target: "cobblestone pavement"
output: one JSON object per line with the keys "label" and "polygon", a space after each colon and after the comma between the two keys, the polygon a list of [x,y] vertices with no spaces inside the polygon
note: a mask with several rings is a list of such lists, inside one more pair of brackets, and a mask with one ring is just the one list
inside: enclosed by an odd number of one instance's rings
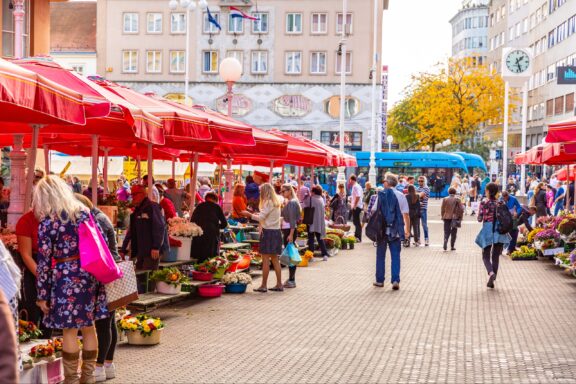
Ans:
{"label": "cobblestone pavement", "polygon": [[217,299],[185,302],[179,305],[161,308],[153,313],[166,320],[162,344],[154,347],[118,346],[116,359],[117,377],[112,383],[422,383],[576,383],[576,347],[574,329],[576,310],[576,280],[547,261],[502,261],[495,290],[488,290],[479,248],[473,242],[479,227],[469,216],[460,231],[456,252],[442,252],[441,247],[442,232],[437,202],[432,202],[430,222],[432,246],[406,249],[402,252],[401,291],[391,291],[388,273],[385,289],[373,287],[375,251],[370,243],[360,244],[355,251],[344,251],[327,262],[319,261],[297,271],[298,288],[281,293],[230,295]]}

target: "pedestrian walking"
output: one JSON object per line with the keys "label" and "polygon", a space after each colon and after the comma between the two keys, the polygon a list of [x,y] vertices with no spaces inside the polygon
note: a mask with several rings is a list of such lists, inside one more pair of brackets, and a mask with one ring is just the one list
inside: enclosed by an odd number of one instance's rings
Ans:
{"label": "pedestrian walking", "polygon": [[421,210],[420,221],[422,226],[424,237],[425,242],[425,246],[429,246],[429,234],[427,218],[428,216],[428,204],[430,196],[430,189],[428,185],[426,176],[420,176],[418,179],[418,185],[415,191],[419,194],[420,200]]}
{"label": "pedestrian walking", "polygon": [[[519,233],[518,226],[522,224],[519,222],[522,216],[523,209],[516,197],[511,194],[507,191],[502,191],[502,200],[506,205],[508,209],[512,215],[514,222],[512,230],[510,232],[511,240],[504,254],[509,254],[513,252],[516,248],[517,239]],[[530,225],[527,226],[530,227]]]}
{"label": "pedestrian walking", "polygon": [[362,226],[360,217],[363,207],[363,189],[357,181],[356,175],[350,175],[349,181],[351,188],[351,207],[353,223],[355,228],[355,236],[358,242],[361,242],[362,238]]}
{"label": "pedestrian walking", "polygon": [[399,290],[400,278],[400,267],[401,243],[404,239],[405,233],[405,225],[398,198],[395,188],[398,182],[395,175],[387,174],[384,184],[384,190],[378,193],[373,209],[372,216],[377,209],[381,212],[383,221],[380,224],[384,232],[382,240],[377,243],[376,256],[376,269],[374,286],[383,288],[385,280],[385,263],[386,251],[390,248],[391,264],[391,281],[393,290]]}
{"label": "pedestrian walking", "polygon": [[331,199],[329,204],[331,213],[331,218],[333,222],[337,222],[341,221],[344,225],[347,221],[347,209],[346,192],[344,184],[339,184],[337,193]]}
{"label": "pedestrian walking", "polygon": [[[294,189],[291,184],[284,184],[281,188],[281,192],[284,199],[283,207],[281,213],[282,219],[282,230],[285,248],[290,243],[294,243],[297,234],[296,231],[298,223],[301,217],[302,210]],[[284,284],[284,288],[295,288],[296,286],[295,276],[297,267],[296,265],[289,265],[289,278]]]}
{"label": "pedestrian walking", "polygon": [[262,229],[262,235],[260,241],[260,251],[262,258],[262,279],[261,286],[253,291],[264,293],[268,291],[267,283],[271,261],[276,277],[276,286],[270,289],[272,291],[284,291],[281,278],[281,268],[279,260],[279,256],[282,251],[281,214],[281,202],[273,187],[270,183],[265,183],[260,186],[259,194],[260,198],[259,213],[253,214],[245,210],[244,215],[254,220],[259,222]]}
{"label": "pedestrian walking", "polygon": [[404,229],[404,234],[403,239],[404,247],[410,247],[410,226],[409,207],[408,202],[405,195],[397,189],[398,179],[396,175],[389,173],[387,173],[385,177],[385,187],[387,186],[391,188],[396,197],[400,207],[400,211],[403,217]]}
{"label": "pedestrian walking", "polygon": [[191,256],[201,262],[216,256],[219,254],[220,230],[226,228],[228,224],[225,216],[218,202],[218,196],[213,192],[208,192],[205,196],[205,201],[199,204],[194,211],[192,217],[191,221],[195,223],[202,228],[203,234],[193,240],[191,251]]}
{"label": "pedestrian walking", "polygon": [[80,265],[79,246],[79,225],[90,220],[91,213],[75,197],[64,181],[56,176],[48,176],[38,182],[34,192],[33,209],[40,224],[38,230],[39,253],[37,266],[38,284],[38,305],[44,313],[44,324],[49,328],[63,330],[63,349],[62,353],[65,383],[78,383],[79,346],[77,340],[78,329],[81,329],[83,342],[81,383],[93,383],[98,345],[94,321],[109,317],[104,287],[93,276],[82,269]]}
{"label": "pedestrian walking", "polygon": [[554,216],[558,216],[558,215],[564,208],[565,197],[566,195],[564,183],[561,181],[557,181],[557,190],[554,199]]}
{"label": "pedestrian walking", "polygon": [[325,204],[322,195],[322,189],[320,185],[312,187],[312,194],[310,198],[305,200],[303,206],[305,208],[311,207],[314,211],[313,219],[313,223],[308,226],[308,249],[314,253],[315,248],[315,239],[317,241],[323,257],[324,261],[328,261],[328,252],[324,240],[323,240],[326,236],[325,211]]}
{"label": "pedestrian walking", "polygon": [[499,259],[504,247],[510,243],[511,238],[509,234],[501,234],[497,231],[496,212],[498,203],[497,199],[498,187],[495,183],[489,182],[485,188],[486,198],[480,204],[478,215],[478,221],[483,223],[482,228],[477,236],[475,241],[482,249],[483,262],[489,277],[487,287],[494,288],[494,285],[498,271],[499,265]]}
{"label": "pedestrian walking", "polygon": [[416,191],[415,187],[412,185],[408,185],[407,190],[407,199],[409,207],[410,224],[414,241],[414,246],[419,247],[420,245],[420,225],[421,209],[420,198]]}
{"label": "pedestrian walking", "polygon": [[537,211],[536,218],[547,216],[547,200],[545,186],[544,182],[540,182],[534,190],[533,198],[533,203],[529,204],[536,206]]}
{"label": "pedestrian walking", "polygon": [[452,187],[448,191],[449,195],[442,200],[441,211],[441,216],[444,223],[444,237],[443,248],[446,252],[448,242],[450,239],[451,251],[456,250],[455,245],[458,229],[461,225],[462,217],[463,219],[464,208],[459,197],[456,196],[456,189]]}

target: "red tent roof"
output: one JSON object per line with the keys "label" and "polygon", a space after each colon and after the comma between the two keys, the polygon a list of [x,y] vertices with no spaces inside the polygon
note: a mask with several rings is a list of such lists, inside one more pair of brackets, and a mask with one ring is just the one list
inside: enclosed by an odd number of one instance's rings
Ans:
{"label": "red tent roof", "polygon": [[523,153],[520,153],[515,156],[514,160],[517,165],[525,164],[529,164],[538,165],[542,164],[542,154],[543,146],[539,145],[534,147]]}
{"label": "red tent roof", "polygon": [[576,143],[558,143],[554,144],[545,144],[542,151],[542,163],[549,165],[566,165],[576,163]]}
{"label": "red tent roof", "polygon": [[549,125],[548,129],[548,133],[546,137],[546,142],[550,143],[571,142],[576,141],[576,118],[571,118],[571,119]]}

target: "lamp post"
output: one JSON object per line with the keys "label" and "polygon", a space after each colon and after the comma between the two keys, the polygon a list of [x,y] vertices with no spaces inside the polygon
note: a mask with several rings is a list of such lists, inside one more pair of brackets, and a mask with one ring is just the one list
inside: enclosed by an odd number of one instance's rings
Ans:
{"label": "lamp post", "polygon": [[393,137],[392,135],[388,135],[386,139],[387,142],[389,147],[389,152],[393,151],[392,150]]}
{"label": "lamp post", "polygon": [[[197,7],[196,0],[170,0],[168,5],[170,10],[174,11],[181,7],[186,11],[186,16],[185,20],[186,26],[185,59],[185,77],[184,104],[188,105],[189,97],[189,78],[190,66],[189,62],[190,50],[190,20],[191,12],[195,11]],[[200,0],[200,6],[203,7],[207,6],[206,0]]]}
{"label": "lamp post", "polygon": [[[340,111],[339,134],[339,150],[344,153],[344,137],[345,133],[344,130],[345,120],[346,76],[347,52],[346,41],[347,19],[347,0],[343,0],[342,23],[340,46],[341,61],[340,86]],[[345,167],[338,167],[337,184],[346,184]]]}
{"label": "lamp post", "polygon": [[[220,64],[219,69],[219,73],[222,79],[226,82],[227,88],[227,96],[228,116],[232,117],[233,85],[239,80],[242,74],[242,64],[235,58],[230,57],[223,60]],[[226,185],[224,194],[223,209],[226,212],[230,211],[232,207],[232,184],[233,180],[232,159],[227,159],[227,168],[224,173]]]}

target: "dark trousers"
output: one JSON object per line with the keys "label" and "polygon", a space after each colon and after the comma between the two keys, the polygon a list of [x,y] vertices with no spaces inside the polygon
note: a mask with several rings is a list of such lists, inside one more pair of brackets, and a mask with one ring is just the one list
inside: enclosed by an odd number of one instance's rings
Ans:
{"label": "dark trousers", "polygon": [[352,213],[353,223],[355,227],[355,237],[359,239],[360,241],[362,238],[362,229],[360,217],[360,216],[362,209],[357,207],[353,209]]}
{"label": "dark trousers", "polygon": [[36,277],[32,273],[27,270],[25,270],[23,278],[22,289],[22,298],[20,301],[20,310],[25,310],[27,313],[27,318],[21,318],[24,320],[30,321],[37,325],[42,334],[42,338],[46,339],[50,339],[52,334],[52,329],[47,329],[42,320],[44,315],[36,303],[37,299]]}
{"label": "dark trousers", "polygon": [[410,217],[410,225],[412,229],[413,238],[415,242],[419,243],[420,241],[420,217],[418,216],[416,217]]}
{"label": "dark trousers", "polygon": [[499,265],[499,258],[502,252],[503,248],[503,243],[496,243],[483,248],[483,261],[488,274],[493,273],[497,274]]}
{"label": "dark trousers", "polygon": [[308,249],[313,252],[314,252],[315,247],[314,246],[314,237],[316,237],[316,239],[319,245],[321,252],[322,256],[328,256],[328,252],[324,241],[322,238],[321,234],[317,232],[309,232],[308,235]]}
{"label": "dark trousers", "polygon": [[106,361],[112,361],[114,357],[115,349],[117,342],[117,328],[115,322],[115,311],[111,311],[109,317],[95,321],[95,326],[97,334],[98,344],[98,350],[97,363],[102,365]]}
{"label": "dark trousers", "polygon": [[444,223],[444,245],[448,245],[448,241],[450,238],[450,242],[451,248],[454,248],[455,243],[457,235],[457,232],[458,228],[456,227],[452,228],[452,220],[443,219]]}
{"label": "dark trousers", "polygon": [[[293,265],[289,266],[289,277],[288,281],[295,282],[295,275],[297,266],[296,265],[292,266]],[[290,229],[282,229],[284,246],[286,247],[288,243],[287,239],[290,234]],[[293,235],[296,236],[296,230]]]}
{"label": "dark trousers", "polygon": [[519,234],[519,230],[517,229],[515,229],[510,232],[511,237],[511,241],[507,249],[508,249],[509,253],[513,252],[516,248],[517,240]]}

